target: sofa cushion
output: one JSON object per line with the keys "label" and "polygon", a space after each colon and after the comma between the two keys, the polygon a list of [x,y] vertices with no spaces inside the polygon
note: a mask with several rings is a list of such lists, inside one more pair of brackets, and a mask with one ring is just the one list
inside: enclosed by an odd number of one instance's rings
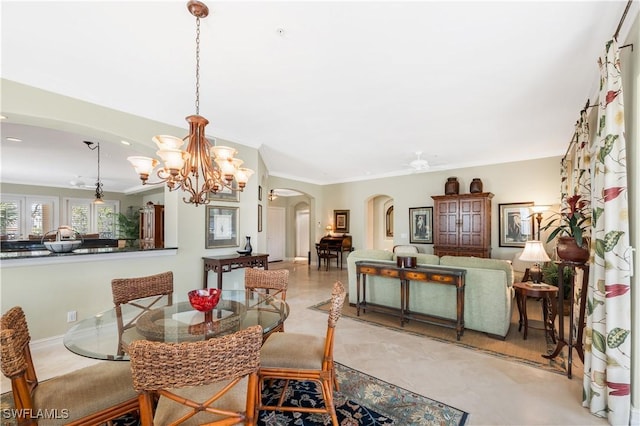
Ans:
{"label": "sofa cushion", "polygon": [[440,265],[444,266],[476,268],[483,269],[499,269],[505,271],[507,279],[507,285],[510,286],[514,283],[514,274],[512,266],[510,262],[506,260],[459,256],[442,256],[440,259]]}
{"label": "sofa cushion", "polygon": [[378,260],[386,260],[390,261],[393,260],[393,253],[389,251],[384,250],[372,249],[359,249],[355,250],[349,254],[349,258],[355,259]]}

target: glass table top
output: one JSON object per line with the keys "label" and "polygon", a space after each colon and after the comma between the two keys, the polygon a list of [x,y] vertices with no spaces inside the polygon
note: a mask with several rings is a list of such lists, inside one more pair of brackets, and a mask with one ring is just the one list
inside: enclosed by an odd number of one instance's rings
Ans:
{"label": "glass table top", "polygon": [[[140,339],[169,342],[179,342],[203,340],[232,333],[256,325],[261,325],[265,334],[277,327],[285,321],[289,313],[289,306],[279,298],[259,293],[242,290],[223,290],[219,303],[212,312],[211,321],[205,321],[205,314],[194,309],[189,302],[181,302],[151,310],[141,315],[135,322],[135,326],[124,331],[122,338],[124,348],[133,340]],[[129,360],[128,354],[118,349],[119,335],[115,308],[94,315],[79,322],[65,333],[64,344],[72,352],[87,357],[106,360]],[[123,305],[123,317],[125,324],[141,312],[131,305]]]}

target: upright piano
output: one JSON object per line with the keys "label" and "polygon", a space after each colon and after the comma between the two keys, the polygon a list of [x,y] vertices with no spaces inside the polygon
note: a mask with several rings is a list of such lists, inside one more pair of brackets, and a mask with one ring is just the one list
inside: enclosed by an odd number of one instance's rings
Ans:
{"label": "upright piano", "polygon": [[336,236],[328,235],[321,238],[320,244],[327,244],[330,251],[334,251],[337,253],[341,269],[342,269],[344,252],[349,252],[353,250],[352,241],[352,237],[349,235]]}

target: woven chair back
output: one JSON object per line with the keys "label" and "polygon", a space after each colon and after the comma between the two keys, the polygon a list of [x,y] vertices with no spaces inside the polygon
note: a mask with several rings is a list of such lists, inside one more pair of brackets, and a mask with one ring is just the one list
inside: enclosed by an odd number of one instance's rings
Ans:
{"label": "woven chair back", "polygon": [[32,383],[31,388],[37,386],[37,380],[29,348],[30,336],[25,315],[21,307],[13,307],[3,315],[0,321],[0,351],[1,355],[0,362],[1,368],[4,375],[9,378],[13,378],[26,372],[28,381]]}
{"label": "woven chair back", "polygon": [[267,294],[278,295],[284,300],[286,300],[286,292],[288,288],[289,274],[289,270],[285,269],[275,270],[265,270],[253,268],[245,268],[245,289],[253,291],[263,291]]}
{"label": "woven chair back", "polygon": [[[215,407],[215,401],[235,387],[243,377],[249,376],[247,390],[246,411],[241,413],[230,413],[231,419],[235,419],[235,423],[229,423],[230,419],[221,420],[221,424],[234,424],[244,422],[249,425],[253,420],[257,395],[257,374],[260,364],[260,348],[262,344],[262,327],[253,326],[232,334],[203,341],[176,343],[156,342],[144,340],[137,340],[131,343],[129,350],[134,389],[140,392],[145,402],[141,403],[141,417],[142,425],[153,424],[153,401],[156,395],[167,398],[177,403],[191,408],[190,413],[181,418],[180,422],[187,420],[202,411],[218,415],[227,410],[223,407]],[[177,389],[209,385],[221,382],[226,383],[215,395],[207,394],[204,402],[178,395]]]}
{"label": "woven chair back", "polygon": [[329,313],[328,326],[334,329],[341,315],[342,310],[346,296],[346,290],[344,286],[341,281],[336,281],[333,286],[331,298],[331,305]]}
{"label": "woven chair back", "polygon": [[[111,281],[113,299],[115,306],[119,340],[118,347],[118,355],[124,354],[123,333],[127,330],[133,327],[140,316],[154,308],[160,306],[161,301],[166,297],[166,305],[172,305],[173,301],[173,273],[169,271],[153,275],[141,277],[127,278],[116,278]],[[122,305],[129,305],[134,308],[134,314],[129,317],[126,322],[123,316]]]}

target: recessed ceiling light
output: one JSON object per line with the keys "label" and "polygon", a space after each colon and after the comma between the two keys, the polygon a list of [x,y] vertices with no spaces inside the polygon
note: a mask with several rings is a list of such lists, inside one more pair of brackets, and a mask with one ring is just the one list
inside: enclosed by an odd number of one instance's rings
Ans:
{"label": "recessed ceiling light", "polygon": [[121,140],[121,142],[123,145],[127,145],[127,146],[131,145],[131,143],[127,141],[123,140]]}
{"label": "recessed ceiling light", "polygon": [[22,139],[17,138],[13,137],[7,137],[5,138],[7,141],[16,142],[22,142]]}

